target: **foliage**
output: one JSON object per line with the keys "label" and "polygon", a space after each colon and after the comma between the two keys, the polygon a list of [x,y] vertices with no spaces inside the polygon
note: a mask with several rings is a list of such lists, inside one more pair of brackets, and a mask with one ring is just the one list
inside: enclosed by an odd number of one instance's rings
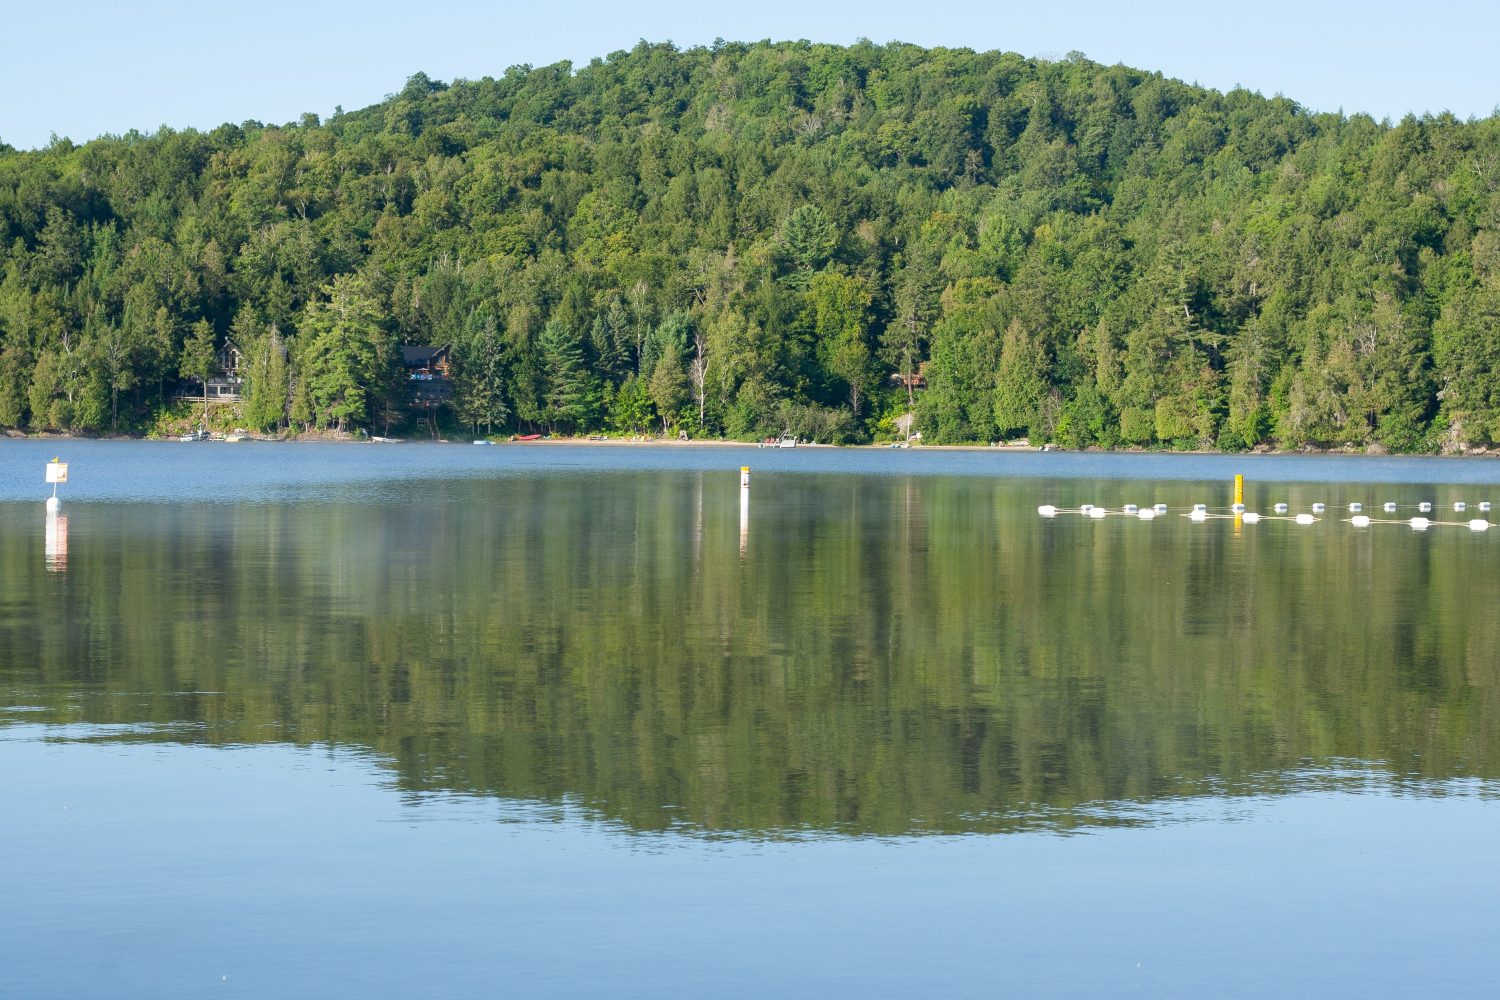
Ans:
{"label": "foliage", "polygon": [[636,429],[654,388],[693,434],[750,437],[782,430],[788,414],[834,413],[849,440],[866,439],[894,397],[904,397],[927,441],[987,440],[1024,433],[1083,446],[1250,447],[1313,444],[1454,449],[1499,443],[1500,117],[1462,123],[1445,113],[1380,124],[1364,116],[1313,115],[1285,98],[1206,90],[1128,67],[896,44],[727,43],[685,50],[646,42],[584,66],[518,67],[497,78],[443,84],[419,74],[386,102],[332,119],[116,136],[29,152],[0,147],[0,426],[81,431],[148,427],[180,379],[196,375],[227,336],[246,353],[246,422],[357,427],[403,417],[411,395],[394,364],[397,344],[450,345],[456,417],[473,428]]}

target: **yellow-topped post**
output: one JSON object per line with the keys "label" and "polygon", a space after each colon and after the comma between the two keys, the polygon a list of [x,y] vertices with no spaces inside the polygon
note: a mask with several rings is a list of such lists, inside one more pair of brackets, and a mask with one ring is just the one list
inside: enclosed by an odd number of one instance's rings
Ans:
{"label": "yellow-topped post", "polygon": [[1236,504],[1243,504],[1244,500],[1244,478],[1242,474],[1236,474],[1234,481],[1234,498],[1233,502]]}

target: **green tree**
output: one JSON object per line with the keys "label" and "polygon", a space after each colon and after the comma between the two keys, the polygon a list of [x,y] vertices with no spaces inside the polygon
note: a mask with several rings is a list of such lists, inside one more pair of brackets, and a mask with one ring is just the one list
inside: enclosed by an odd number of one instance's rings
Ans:
{"label": "green tree", "polygon": [[652,403],[650,391],[646,381],[632,374],[628,375],[615,395],[610,408],[610,425],[617,433],[638,434],[647,428],[652,418]]}
{"label": "green tree", "polygon": [[1444,307],[1433,331],[1434,358],[1440,383],[1442,434],[1450,447],[1500,443],[1500,289],[1493,287],[1467,287],[1459,290]]}
{"label": "green tree", "polygon": [[837,233],[822,209],[812,204],[803,204],[794,209],[787,217],[782,234],[786,252],[794,268],[788,280],[798,287],[806,287],[814,272],[829,260],[837,243]]}
{"label": "green tree", "polygon": [[1002,339],[993,410],[995,424],[1002,438],[1024,431],[1035,440],[1044,440],[1051,429],[1044,426],[1044,406],[1050,399],[1048,376],[1049,364],[1045,350],[1039,338],[1027,332],[1018,319],[1013,319],[1007,327]]}
{"label": "green tree", "polygon": [[867,283],[861,278],[824,271],[810,279],[808,295],[813,308],[815,330],[823,349],[825,369],[846,386],[851,411],[858,419],[863,402],[876,382],[877,370],[868,340],[868,331],[873,295]]}
{"label": "green tree", "polygon": [[340,432],[369,420],[394,364],[392,345],[379,324],[380,309],[365,280],[355,275],[339,275],[321,290],[324,297],[309,302],[303,313],[299,338],[300,347],[299,370],[304,379],[315,422],[321,427],[332,426]]}
{"label": "green tree", "polygon": [[598,412],[598,384],[585,365],[581,340],[570,325],[555,317],[545,324],[537,344],[541,370],[542,391],[540,417],[553,431],[579,432],[591,426]]}
{"label": "green tree", "polygon": [[216,368],[216,338],[211,324],[206,320],[199,320],[192,326],[189,336],[184,342],[178,358],[178,368],[181,375],[198,381],[202,387],[204,411],[203,422],[207,425],[209,409],[208,383]]}
{"label": "green tree", "polygon": [[650,397],[662,422],[663,433],[669,432],[676,423],[679,411],[686,399],[687,380],[679,359],[664,353],[657,361],[650,380]]}
{"label": "green tree", "polygon": [[243,413],[247,425],[262,430],[280,430],[288,419],[290,384],[289,352],[286,342],[274,324],[257,334],[248,323],[243,325],[237,321],[235,331],[238,341],[245,349],[246,369]]}
{"label": "green tree", "polygon": [[496,425],[503,425],[511,414],[504,395],[508,375],[505,345],[493,315],[471,318],[466,337],[453,356],[453,378],[458,414],[476,430],[481,424],[492,434]]}

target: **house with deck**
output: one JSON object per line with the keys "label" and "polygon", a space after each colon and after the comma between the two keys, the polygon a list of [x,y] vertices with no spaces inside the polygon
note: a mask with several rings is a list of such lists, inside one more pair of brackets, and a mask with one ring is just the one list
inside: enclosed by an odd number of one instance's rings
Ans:
{"label": "house with deck", "polygon": [[238,402],[242,399],[244,390],[243,357],[240,348],[228,338],[216,353],[216,370],[205,383],[196,378],[189,377],[181,380],[173,392],[174,397],[216,403]]}
{"label": "house with deck", "polygon": [[415,409],[431,411],[442,405],[451,404],[453,399],[453,388],[450,378],[451,370],[449,357],[451,345],[432,346],[422,345],[402,345],[401,350],[402,364],[407,376],[410,406]]}

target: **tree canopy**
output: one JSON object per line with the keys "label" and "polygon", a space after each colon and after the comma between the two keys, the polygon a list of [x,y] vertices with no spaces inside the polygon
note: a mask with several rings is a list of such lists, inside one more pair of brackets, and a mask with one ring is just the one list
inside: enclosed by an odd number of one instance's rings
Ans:
{"label": "tree canopy", "polygon": [[451,345],[455,395],[449,417],[477,427],[568,431],[682,429],[696,436],[758,437],[787,430],[825,440],[868,440],[910,409],[927,441],[981,441],[1024,434],[1073,446],[1246,447],[1319,445],[1443,451],[1500,442],[1500,116],[1464,122],[1442,113],[1393,122],[1308,112],[1287,98],[1203,89],[1130,67],[898,44],[725,43],[685,50],[646,42],[581,66],[513,67],[497,78],[443,83],[418,74],[381,104],[330,119],[129,134],[23,152],[0,146],[0,427],[88,432],[146,427],[180,378],[200,374],[206,345],[232,336],[250,361],[244,421],[259,426],[368,426],[403,418],[398,344]]}

